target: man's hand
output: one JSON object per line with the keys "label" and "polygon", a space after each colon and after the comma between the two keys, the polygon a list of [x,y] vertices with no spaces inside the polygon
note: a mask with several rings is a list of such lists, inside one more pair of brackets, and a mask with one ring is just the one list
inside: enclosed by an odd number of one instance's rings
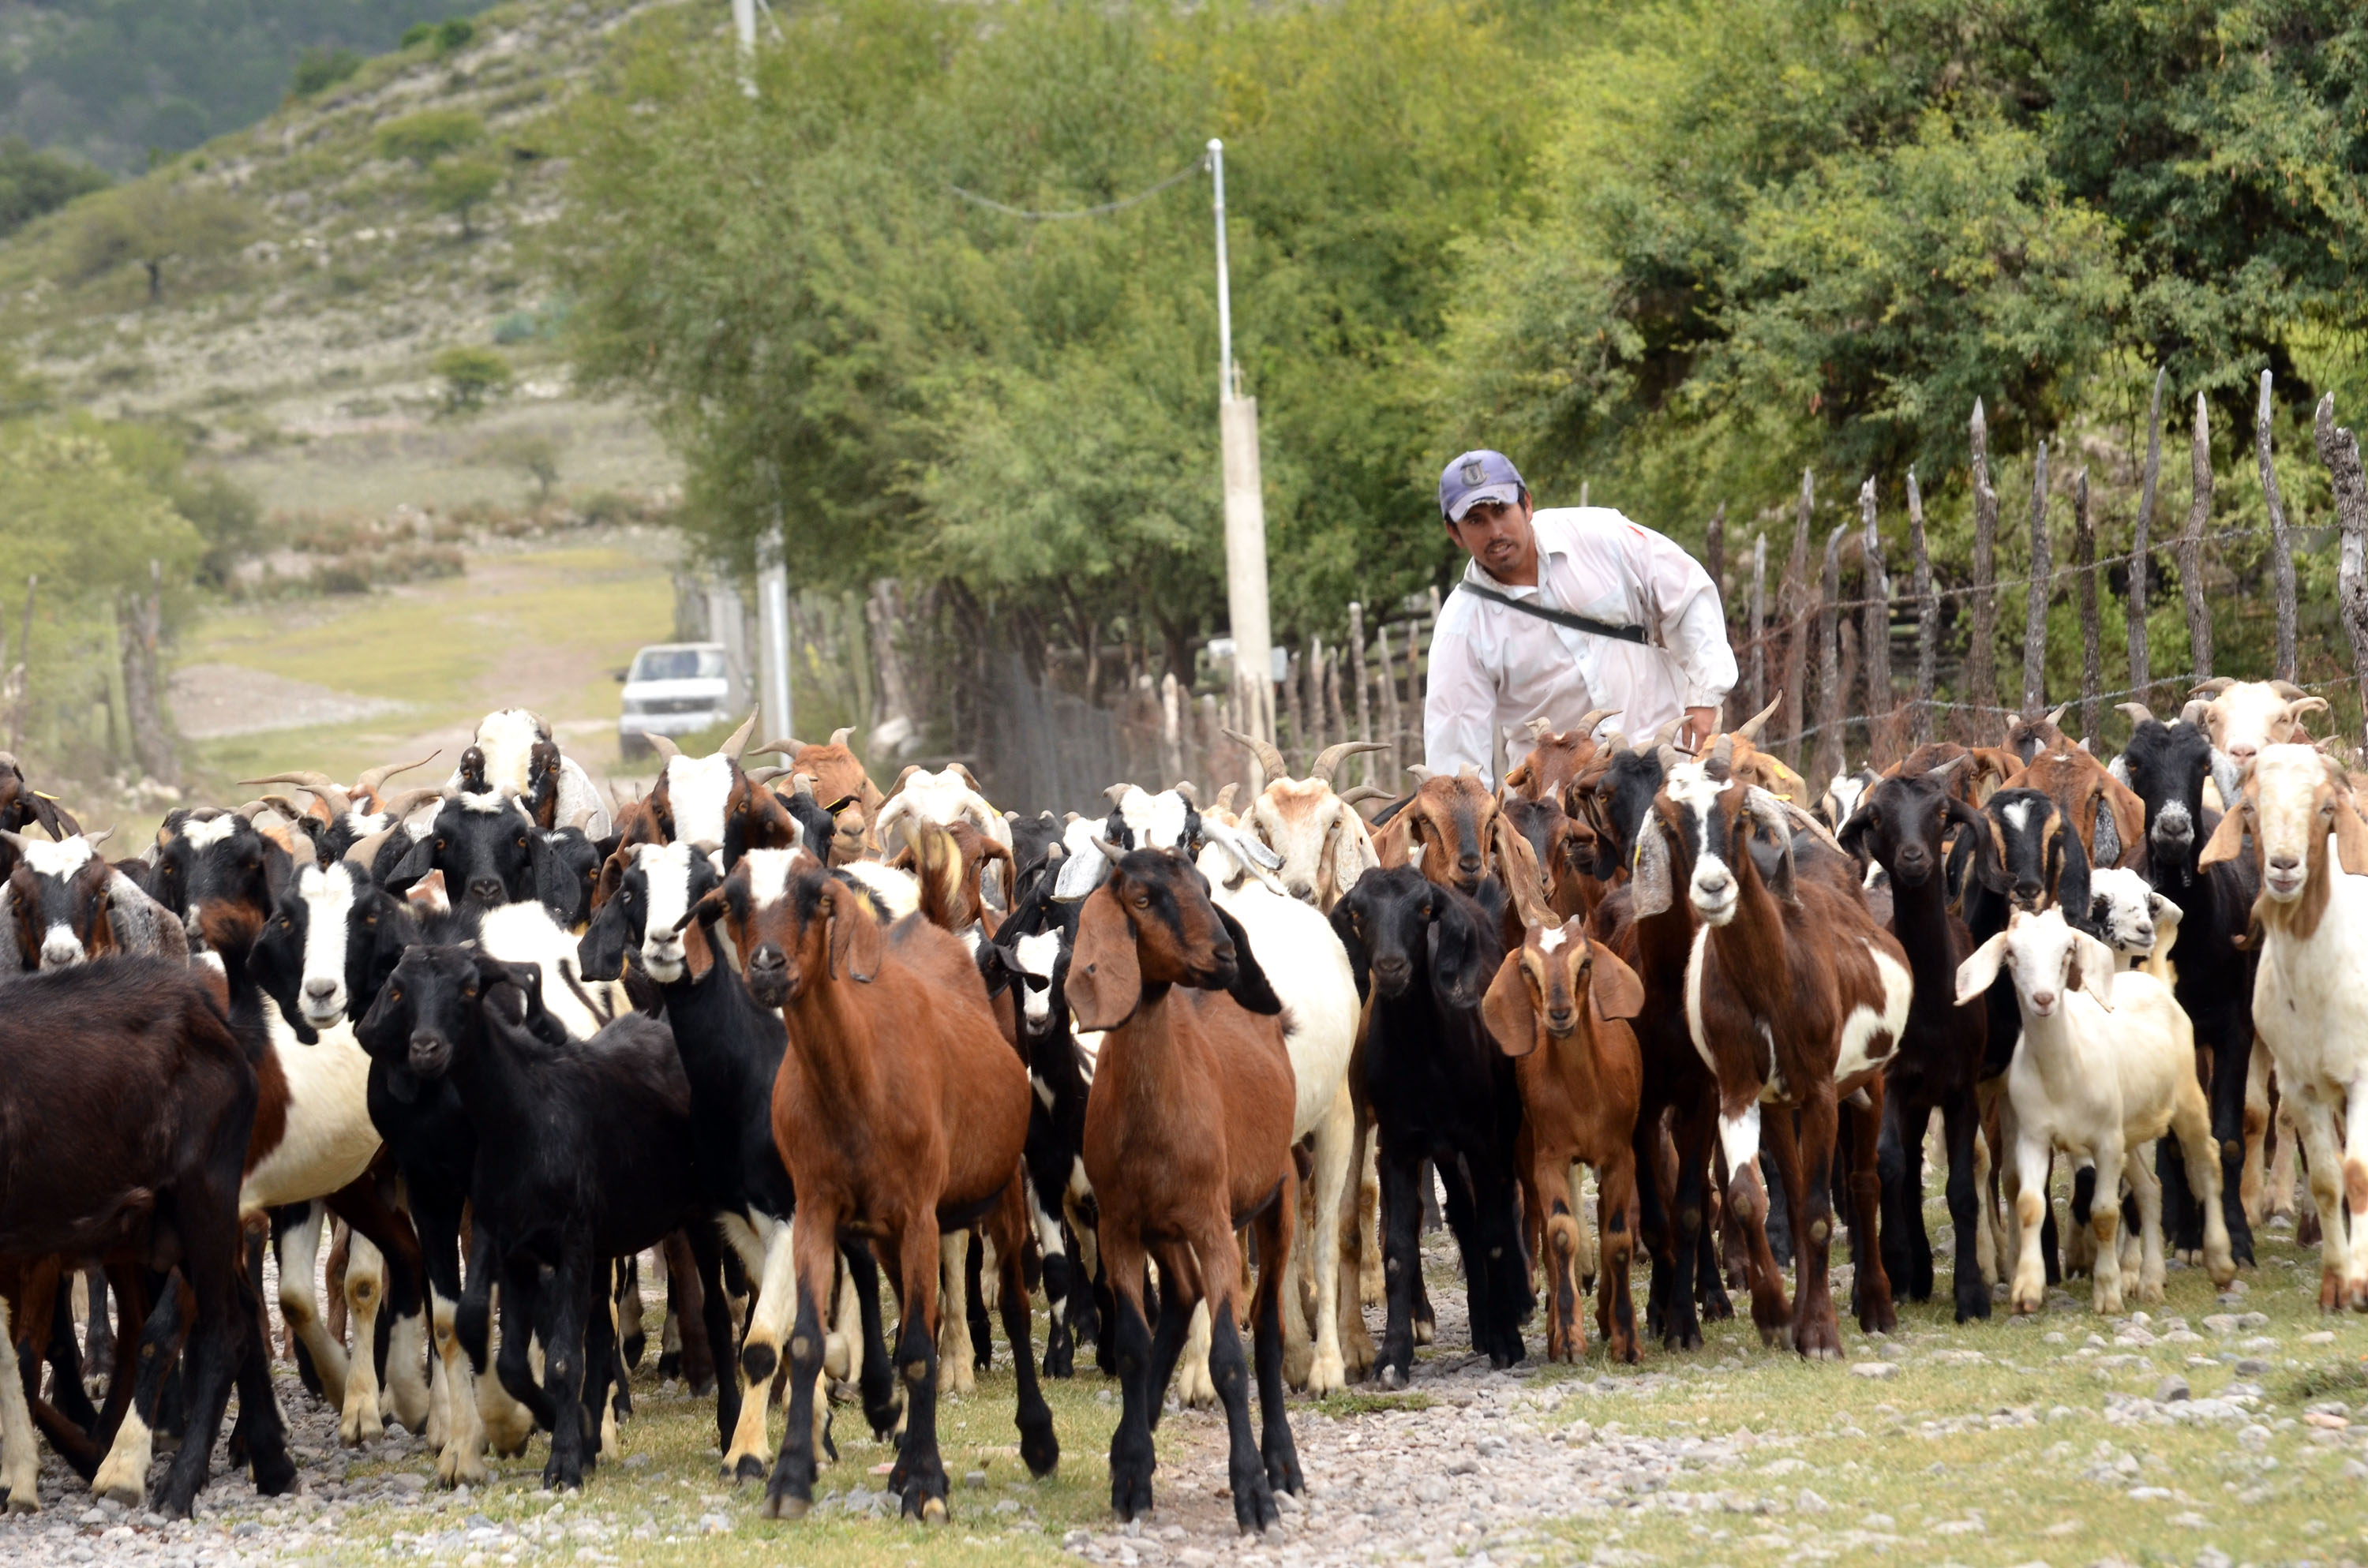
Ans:
{"label": "man's hand", "polygon": [[1680,732],[1679,744],[1686,750],[1698,753],[1704,747],[1716,730],[1720,710],[1716,706],[1690,707],[1686,710],[1686,721]]}

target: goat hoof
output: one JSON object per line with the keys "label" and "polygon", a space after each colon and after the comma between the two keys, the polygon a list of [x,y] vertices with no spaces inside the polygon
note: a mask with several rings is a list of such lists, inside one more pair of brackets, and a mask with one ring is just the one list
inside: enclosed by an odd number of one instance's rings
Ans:
{"label": "goat hoof", "polygon": [[737,1483],[762,1481],[768,1472],[765,1464],[753,1455],[743,1454],[731,1472],[732,1479]]}
{"label": "goat hoof", "polygon": [[1021,1455],[1032,1477],[1041,1480],[1050,1476],[1057,1469],[1060,1454],[1057,1437],[1047,1414],[1042,1425],[1023,1432],[1020,1447]]}
{"label": "goat hoof", "polygon": [[1395,1364],[1384,1363],[1380,1369],[1379,1381],[1383,1389],[1393,1392],[1406,1388],[1409,1381],[1408,1374]]}
{"label": "goat hoof", "polygon": [[803,1519],[811,1509],[812,1500],[781,1494],[768,1495],[763,1509],[765,1517],[777,1520],[793,1521]]}
{"label": "goat hoof", "polygon": [[12,1489],[6,1506],[6,1512],[11,1515],[31,1515],[40,1512],[40,1506],[36,1497],[29,1494],[20,1498]]}

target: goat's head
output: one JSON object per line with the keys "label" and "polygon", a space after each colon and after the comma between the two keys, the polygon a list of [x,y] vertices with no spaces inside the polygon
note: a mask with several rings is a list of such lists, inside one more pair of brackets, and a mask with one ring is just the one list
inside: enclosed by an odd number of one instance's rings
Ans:
{"label": "goat's head", "polygon": [[254,950],[254,970],[263,988],[299,1030],[306,1034],[331,1025],[346,1016],[357,998],[370,994],[356,967],[368,968],[381,895],[363,869],[337,861],[302,866],[282,888]]}
{"label": "goat's head", "polygon": [[155,897],[182,919],[191,933],[219,953],[245,958],[260,935],[277,897],[292,871],[292,858],[283,846],[259,831],[245,814],[203,807],[191,812],[173,812],[161,831]]}
{"label": "goat's head", "polygon": [[54,842],[23,837],[12,830],[0,830],[0,840],[16,851],[16,864],[6,881],[15,907],[19,952],[38,956],[39,968],[45,971],[68,967],[116,948],[108,915],[113,869],[97,850],[108,830],[86,836],[77,834]]}
{"label": "goat's head", "polygon": [[2115,963],[2112,950],[2095,937],[2069,926],[2061,908],[2053,907],[2035,913],[2018,909],[2010,914],[2008,927],[1981,945],[1958,967],[1955,995],[1961,1006],[1987,993],[2003,968],[2009,971],[2025,1016],[2045,1019],[2060,1010],[2071,990],[2085,990],[2108,1010],[2112,1007]]}
{"label": "goat's head", "polygon": [[1748,878],[1756,882],[1760,875],[1750,853],[1752,835],[1759,834],[1778,848],[1776,872],[1765,881],[1769,892],[1789,903],[1794,896],[1793,827],[1781,801],[1762,789],[1725,775],[1724,766],[1715,762],[1681,764],[1670,769],[1663,793],[1664,810],[1691,851],[1691,871],[1688,881],[1688,898],[1696,915],[1709,926],[1730,924],[1740,908]]}
{"label": "goat's head", "polygon": [[1506,957],[1483,1000],[1483,1017],[1488,1029],[1507,1056],[1528,1056],[1546,1038],[1564,1040],[1577,1034],[1582,1021],[1582,997],[1589,1000],[1598,1021],[1633,1018],[1643,1009],[1644,991],[1640,979],[1616,954],[1589,941],[1583,918],[1574,917],[1558,926],[1529,926],[1522,945]]}
{"label": "goat's head", "polygon": [[555,815],[562,768],[562,751],[553,740],[540,737],[529,745],[525,787],[521,794],[522,805],[538,827],[547,831],[556,826]]}
{"label": "goat's head", "polygon": [[1863,865],[1870,861],[1883,866],[1898,887],[1921,888],[1941,867],[1943,840],[1951,824],[1962,826],[1972,834],[1987,836],[1988,826],[1980,812],[1959,798],[1953,788],[1957,776],[1964,770],[1966,759],[1961,758],[1935,771],[1879,779],[1873,784],[1838,835],[1839,844]]}
{"label": "goat's head", "polygon": [[2009,782],[2009,787],[2040,790],[2056,802],[2075,834],[2079,835],[2092,866],[2115,865],[2125,849],[2137,844],[2146,829],[2145,803],[2084,748],[2067,747],[2038,753]]}
{"label": "goat's head", "polygon": [[507,963],[470,947],[420,944],[406,949],[354,1032],[363,1050],[388,1070],[390,1089],[399,1100],[414,1098],[420,1082],[440,1079],[486,1046],[489,1030],[521,1033],[551,1046],[565,1046],[568,1037],[542,1007],[541,970],[533,964]]}
{"label": "goat's head", "polygon": [[2007,722],[2000,746],[2025,766],[2044,752],[2073,750],[2071,740],[2058,727],[2069,705],[2063,703],[2043,716],[2017,715]]}
{"label": "goat's head", "polygon": [[1655,749],[1611,744],[1565,790],[1565,810],[1569,818],[1585,824],[1593,835],[1596,848],[1595,876],[1608,882],[1626,869],[1637,847],[1639,831],[1652,815],[1665,776],[1664,765]]}
{"label": "goat's head", "polygon": [[957,762],[935,773],[916,766],[907,767],[872,820],[874,835],[883,850],[909,838],[910,824],[931,823],[945,825],[966,822],[984,835],[1001,843],[1008,836],[1008,825],[986,801],[968,769]]}
{"label": "goat's head", "polygon": [[2287,743],[2264,746],[2254,756],[2238,804],[2224,815],[2199,859],[2205,866],[2236,858],[2249,830],[2260,862],[2262,896],[2277,905],[2294,905],[2314,885],[2324,889],[2329,869],[2326,859],[2330,835],[2343,872],[2368,875],[2368,828],[2359,816],[2341,762],[2309,744]]}
{"label": "goat's head", "polygon": [[1852,772],[1838,772],[1829,780],[1817,806],[1818,814],[1837,834],[1854,815],[1880,777],[1871,769],[1861,768]]}
{"label": "goat's head", "polygon": [[2313,712],[2328,712],[2328,703],[2287,681],[2246,682],[2220,676],[2195,686],[2182,717],[2198,725],[2239,773],[2265,745],[2310,742],[2302,721]]}
{"label": "goat's head", "polygon": [[1542,719],[1531,721],[1531,751],[1505,774],[1504,784],[1517,798],[1528,800],[1556,800],[1572,778],[1576,778],[1598,754],[1599,746],[1594,735],[1596,726],[1617,710],[1598,709],[1584,716],[1574,728],[1557,734],[1552,731],[1549,721]]}
{"label": "goat's head", "polygon": [[2192,875],[2200,851],[2203,823],[2203,786],[2213,766],[2213,743],[2204,729],[2181,718],[2166,724],[2136,703],[2122,706],[2135,721],[2128,744],[2112,765],[2112,773],[2141,801],[2150,864],[2158,875]]}
{"label": "goat's head", "polygon": [[1497,798],[1469,764],[1455,776],[1419,774],[1421,783],[1403,810],[1409,851],[1419,849],[1422,874],[1438,883],[1468,893],[1475,890],[1487,870],[1492,831],[1501,808]]}
{"label": "goat's head", "polygon": [[894,868],[913,872],[921,887],[921,908],[928,918],[948,929],[961,932],[981,919],[991,903],[985,882],[991,873],[1001,884],[997,892],[1002,909],[1011,908],[1012,852],[963,822],[948,824],[909,820],[905,825],[906,846],[888,862]]}
{"label": "goat's head", "polygon": [[1171,985],[1226,991],[1247,1010],[1271,1016],[1281,1009],[1238,921],[1211,899],[1206,881],[1182,853],[1165,849],[1127,850],[1105,843],[1103,852],[1111,863],[1110,874],[1080,908],[1076,938],[1066,982],[1066,998],[1079,1028],[1113,1029],[1133,1016],[1148,993],[1163,995]]}
{"label": "goat's head", "polygon": [[570,930],[581,930],[592,916],[594,887],[603,859],[598,846],[580,827],[536,828],[530,848],[534,868],[534,896],[550,911],[560,925]]}
{"label": "goat's head", "polygon": [[1997,791],[1983,806],[1989,833],[1976,846],[1976,874],[1990,890],[2008,894],[2013,908],[2031,914],[2061,902],[2084,912],[2088,905],[2089,867],[2087,851],[2055,799],[2039,790],[2018,787]]}
{"label": "goat's head", "polygon": [[2180,908],[2149,885],[2135,869],[2105,868],[2092,870],[2089,922],[2116,952],[2142,959],[2153,953],[2159,938],[2174,931],[2181,917]]}
{"label": "goat's head", "polygon": [[0,751],[0,829],[20,834],[36,823],[49,833],[52,839],[62,839],[81,831],[74,816],[28,785],[14,755]]}
{"label": "goat's head", "polygon": [[1882,773],[1886,778],[1937,771],[1962,759],[1971,759],[1952,775],[1952,792],[1967,804],[1979,806],[2021,767],[2021,760],[2002,748],[1968,747],[1952,743],[1927,743]]}
{"label": "goat's head", "polygon": [[704,978],[714,960],[707,927],[722,911],[702,902],[723,881],[702,845],[622,846],[601,865],[599,906],[579,942],[578,958],[583,973],[589,979],[614,980],[622,975],[627,948],[637,949],[649,977],[661,984]]}
{"label": "goat's head", "polygon": [[446,798],[428,832],[414,844],[386,877],[389,889],[399,893],[434,869],[442,871],[448,891],[457,899],[487,909],[537,896],[536,829],[515,795],[496,790],[481,793],[458,792]]}
{"label": "goat's head", "polygon": [[977,962],[992,996],[1009,984],[1019,999],[1019,1027],[1023,1036],[1036,1040],[1053,1032],[1066,1017],[1065,982],[1075,942],[1078,904],[1053,900],[1048,888],[1030,894],[990,942],[981,945]]}
{"label": "goat's head", "polygon": [[1365,823],[1324,778],[1296,780],[1281,778],[1270,780],[1246,813],[1247,828],[1277,853],[1281,864],[1276,874],[1291,896],[1327,908],[1369,868],[1378,863]]}
{"label": "goat's head", "polygon": [[814,865],[803,849],[752,851],[691,908],[690,918],[704,919],[711,910],[721,914],[726,932],[742,959],[749,993],[761,1006],[775,1006],[795,1003],[818,985],[842,979],[866,984],[877,975],[884,950],[880,910],[863,889]]}
{"label": "goat's head", "polygon": [[1349,956],[1361,996],[1372,993],[1395,1001],[1427,976],[1440,999],[1453,1007],[1476,1006],[1495,970],[1498,950],[1489,931],[1493,924],[1470,897],[1429,881],[1413,868],[1400,867],[1369,871],[1334,908],[1329,918]]}
{"label": "goat's head", "polygon": [[790,770],[810,779],[814,794],[835,819],[835,835],[829,858],[833,866],[858,859],[882,847],[873,824],[885,798],[847,743],[853,730],[843,726],[825,744],[808,744],[791,739],[776,741],[757,749],[779,753],[787,758]]}

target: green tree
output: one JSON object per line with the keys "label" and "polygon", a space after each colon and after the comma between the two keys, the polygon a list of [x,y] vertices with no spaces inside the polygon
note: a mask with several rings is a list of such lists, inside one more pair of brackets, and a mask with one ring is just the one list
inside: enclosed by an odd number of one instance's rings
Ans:
{"label": "green tree", "polygon": [[478,463],[512,470],[533,485],[537,503],[547,503],[560,476],[560,446],[547,431],[510,430],[489,435],[478,444],[473,456]]}
{"label": "green tree", "polygon": [[352,77],[360,68],[362,57],[351,49],[315,47],[304,50],[298,58],[290,81],[290,96],[299,98],[310,97]]}
{"label": "green tree", "polygon": [[455,345],[439,352],[431,362],[431,370],[444,384],[444,404],[447,414],[460,414],[480,410],[488,399],[507,392],[513,382],[513,373],[506,358],[492,349]]}
{"label": "green tree", "polygon": [[258,225],[248,206],[216,187],[154,176],[97,195],[83,204],[66,246],[63,281],[87,283],[136,261],[146,272],[148,302],[158,303],[163,296],[165,268],[171,264],[198,264],[225,256],[247,242]]}
{"label": "green tree", "polygon": [[25,138],[14,135],[0,139],[0,237],[11,233],[33,220],[94,190],[104,188],[111,182],[105,173],[80,161],[52,153],[34,151]]}
{"label": "green tree", "polygon": [[492,196],[503,178],[501,169],[485,159],[453,158],[440,161],[428,169],[423,184],[426,197],[434,210],[458,216],[461,226],[461,237],[464,242],[476,237],[472,220],[473,211]]}
{"label": "green tree", "polygon": [[439,159],[472,147],[484,140],[484,125],[477,114],[461,108],[427,109],[389,122],[379,128],[375,141],[381,156],[393,161],[408,161],[423,172]]}

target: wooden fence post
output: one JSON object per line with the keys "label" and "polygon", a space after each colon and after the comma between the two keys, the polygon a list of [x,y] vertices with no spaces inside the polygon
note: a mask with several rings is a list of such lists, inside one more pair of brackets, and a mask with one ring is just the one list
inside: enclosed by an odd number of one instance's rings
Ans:
{"label": "wooden fence post", "polygon": [[1970,423],[1975,533],[1972,559],[1971,624],[1966,666],[1965,702],[1976,711],[1986,713],[1997,707],[1995,670],[1996,636],[1995,551],[1998,500],[1990,482],[1987,459],[1986,415],[1982,402],[1977,398]]}
{"label": "wooden fence post", "polygon": [[2044,439],[2037,444],[2032,482],[2030,576],[2028,588],[2021,712],[2028,718],[2045,711],[2044,657],[2047,611],[2052,584],[2052,552],[2047,527],[2047,446]]}
{"label": "wooden fence post", "polygon": [[2128,620],[2129,684],[2137,701],[2146,701],[2151,682],[2146,613],[2151,522],[2157,496],[2160,460],[2160,412],[2167,369],[2157,369],[2149,409],[2147,447],[2129,574]]}
{"label": "wooden fence post", "polygon": [[1766,591],[1767,540],[1764,529],[1757,534],[1754,548],[1748,613],[1748,684],[1750,710],[1756,713],[1766,705],[1767,649],[1766,644]]}
{"label": "wooden fence post", "polygon": [[[1723,500],[1714,509],[1706,529],[1703,564],[1718,600],[1723,621],[1732,624],[1731,609],[1725,579],[1725,504]],[[1723,703],[1718,726],[1719,731],[1726,730],[1731,715],[1726,703]]]}
{"label": "wooden fence post", "polygon": [[2099,727],[2102,690],[2100,608],[2094,534],[2090,509],[2088,469],[2084,466],[2076,474],[2074,565],[2078,574],[2077,588],[2083,639],[2081,733],[2094,747]]}
{"label": "wooden fence post", "polygon": [[2212,621],[2203,586],[2203,534],[2211,511],[2213,480],[2207,406],[2203,393],[2197,393],[2192,444],[2192,499],[2180,553],[2185,609],[2191,642],[2192,681],[2200,683],[2213,677]]}
{"label": "wooden fence post", "polygon": [[1395,791],[1403,769],[1402,754],[1404,734],[1399,699],[1388,640],[1388,624],[1385,619],[1376,626],[1377,683],[1383,739],[1388,745],[1384,786]]}
{"label": "wooden fence post", "polygon": [[1162,721],[1163,767],[1168,782],[1188,777],[1182,744],[1182,710],[1178,686],[1173,669],[1163,674],[1158,689]]}
{"label": "wooden fence post", "polygon": [[1427,736],[1425,733],[1425,706],[1421,660],[1421,628],[1418,620],[1409,620],[1406,630],[1406,720],[1409,735],[1405,749],[1411,762],[1427,758]]}
{"label": "wooden fence post", "polygon": [[2329,471],[2341,538],[2338,586],[2338,604],[2353,652],[2355,672],[2364,711],[2368,711],[2368,476],[2364,476],[2355,433],[2334,425],[2333,394],[2328,392],[2321,400],[2315,414],[2316,447]]}
{"label": "wooden fence post", "polygon": [[1890,606],[1891,585],[1883,558],[1877,525],[1875,482],[1871,476],[1863,483],[1860,495],[1864,565],[1863,606],[1861,619],[1861,642],[1868,698],[1866,712],[1870,720],[1870,758],[1885,732],[1879,722],[1895,709],[1890,662]]}
{"label": "wooden fence post", "polygon": [[1912,589],[1918,610],[1918,659],[1911,734],[1912,745],[1920,746],[1933,739],[1932,707],[1937,672],[1937,645],[1939,606],[1930,566],[1919,485],[1912,465],[1907,481],[1913,565]]}
{"label": "wooden fence post", "polygon": [[2272,579],[2277,618],[2273,678],[2293,682],[2298,679],[2295,579],[2286,517],[2273,467],[2271,416],[2272,373],[2265,368],[2260,373],[2256,425],[2257,455],[2271,526]]}
{"label": "wooden fence post", "polygon": [[1812,722],[1817,727],[1806,772],[1814,790],[1841,769],[1843,706],[1839,667],[1839,545],[1848,525],[1837,525],[1830,532],[1826,548],[1814,633],[1816,645],[1816,702]]}
{"label": "wooden fence post", "polygon": [[[1365,650],[1366,639],[1360,601],[1351,601],[1348,607],[1350,676],[1355,690],[1356,720],[1356,738],[1361,742],[1370,742],[1373,739]],[[1359,782],[1371,782],[1373,774],[1369,753],[1352,759]]]}
{"label": "wooden fence post", "polygon": [[1809,546],[1814,501],[1813,471],[1804,468],[1798,508],[1795,537],[1779,595],[1777,615],[1784,633],[1784,657],[1782,680],[1782,705],[1778,714],[1780,756],[1791,766],[1798,767],[1802,759],[1800,744],[1805,709],[1803,698],[1809,642],[1814,631],[1809,620],[1816,600],[1810,584]]}

